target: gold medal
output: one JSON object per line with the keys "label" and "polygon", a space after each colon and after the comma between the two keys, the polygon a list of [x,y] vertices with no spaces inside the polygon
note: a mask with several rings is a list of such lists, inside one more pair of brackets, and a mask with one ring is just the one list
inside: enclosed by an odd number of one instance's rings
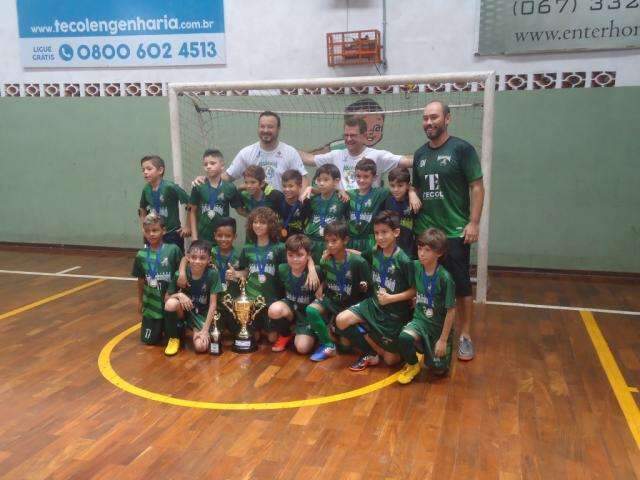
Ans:
{"label": "gold medal", "polygon": [[215,211],[211,210],[209,210],[208,209],[207,214],[209,218],[209,219],[213,219],[215,215]]}
{"label": "gold medal", "polygon": [[381,287],[378,289],[378,293],[381,294],[385,294],[387,293],[385,288]]}
{"label": "gold medal", "polygon": [[425,314],[427,318],[429,318],[433,317],[434,313],[432,308],[428,308],[425,310]]}
{"label": "gold medal", "polygon": [[282,228],[281,231],[281,237],[284,239],[288,237],[288,232],[286,228]]}

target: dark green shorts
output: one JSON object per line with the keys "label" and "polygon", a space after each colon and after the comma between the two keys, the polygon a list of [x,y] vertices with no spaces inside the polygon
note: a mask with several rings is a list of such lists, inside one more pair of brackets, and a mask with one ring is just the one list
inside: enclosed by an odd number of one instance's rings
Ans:
{"label": "dark green shorts", "polygon": [[150,345],[158,345],[162,341],[164,329],[165,318],[157,319],[146,317],[142,317],[140,336],[141,342]]}
{"label": "dark green shorts", "polygon": [[449,370],[452,357],[454,332],[452,328],[447,341],[446,351],[444,357],[435,357],[433,353],[437,342],[440,337],[442,330],[440,326],[432,324],[421,319],[414,319],[403,328],[403,331],[411,331],[416,333],[419,337],[419,342],[422,351],[425,355],[425,365],[431,369],[441,374],[445,373]]}
{"label": "dark green shorts", "polygon": [[372,298],[368,298],[349,308],[349,310],[364,320],[366,324],[365,327],[370,338],[378,345],[385,350],[392,353],[399,353],[398,337],[402,329],[403,325],[402,321],[387,313],[381,310],[377,303]]}

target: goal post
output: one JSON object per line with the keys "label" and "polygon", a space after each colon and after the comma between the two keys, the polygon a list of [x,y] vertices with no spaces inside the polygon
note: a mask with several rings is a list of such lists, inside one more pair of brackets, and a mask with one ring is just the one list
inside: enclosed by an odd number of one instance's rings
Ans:
{"label": "goal post", "polygon": [[186,187],[195,176],[202,174],[201,160],[204,149],[215,148],[223,151],[227,166],[241,148],[257,141],[257,119],[262,110],[275,111],[282,119],[281,140],[301,150],[308,151],[323,148],[341,148],[342,127],[345,114],[363,115],[370,128],[367,134],[367,145],[399,154],[410,155],[426,141],[421,122],[423,108],[429,101],[440,100],[448,104],[453,112],[449,132],[470,142],[480,154],[484,180],[485,195],[477,252],[477,276],[476,299],[478,303],[486,303],[493,138],[495,82],[495,72],[464,72],[422,75],[374,76],[286,80],[196,83],[169,83],[168,88],[173,172],[176,183]]}

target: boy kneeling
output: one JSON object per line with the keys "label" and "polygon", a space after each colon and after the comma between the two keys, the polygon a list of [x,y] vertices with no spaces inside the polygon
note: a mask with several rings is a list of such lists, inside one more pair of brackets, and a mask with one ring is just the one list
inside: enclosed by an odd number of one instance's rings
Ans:
{"label": "boy kneeling", "polygon": [[[178,291],[177,285],[178,271],[174,276],[168,290],[169,296],[165,304],[165,314],[168,322],[177,324],[179,318],[184,318],[188,328],[192,330],[194,348],[197,353],[206,352],[209,348],[209,330],[217,310],[217,294],[222,291],[218,271],[209,267],[211,260],[211,245],[208,241],[199,240],[192,243],[187,253],[188,265],[186,270],[188,286]],[[180,341],[178,337],[169,339],[165,352],[167,356],[175,355],[179,351]]]}

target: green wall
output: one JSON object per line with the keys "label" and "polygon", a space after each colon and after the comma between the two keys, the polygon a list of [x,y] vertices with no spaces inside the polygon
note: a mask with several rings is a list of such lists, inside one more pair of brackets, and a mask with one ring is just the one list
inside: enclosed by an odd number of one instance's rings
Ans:
{"label": "green wall", "polygon": [[[558,90],[497,93],[490,243],[490,264],[502,266],[640,272],[640,191],[636,186],[640,177],[635,156],[640,150],[640,136],[636,133],[640,122],[640,87]],[[64,98],[0,98],[0,219],[0,241],[131,247],[141,244],[135,209],[143,186],[138,159],[153,151],[170,161],[170,146],[167,98]]]}

